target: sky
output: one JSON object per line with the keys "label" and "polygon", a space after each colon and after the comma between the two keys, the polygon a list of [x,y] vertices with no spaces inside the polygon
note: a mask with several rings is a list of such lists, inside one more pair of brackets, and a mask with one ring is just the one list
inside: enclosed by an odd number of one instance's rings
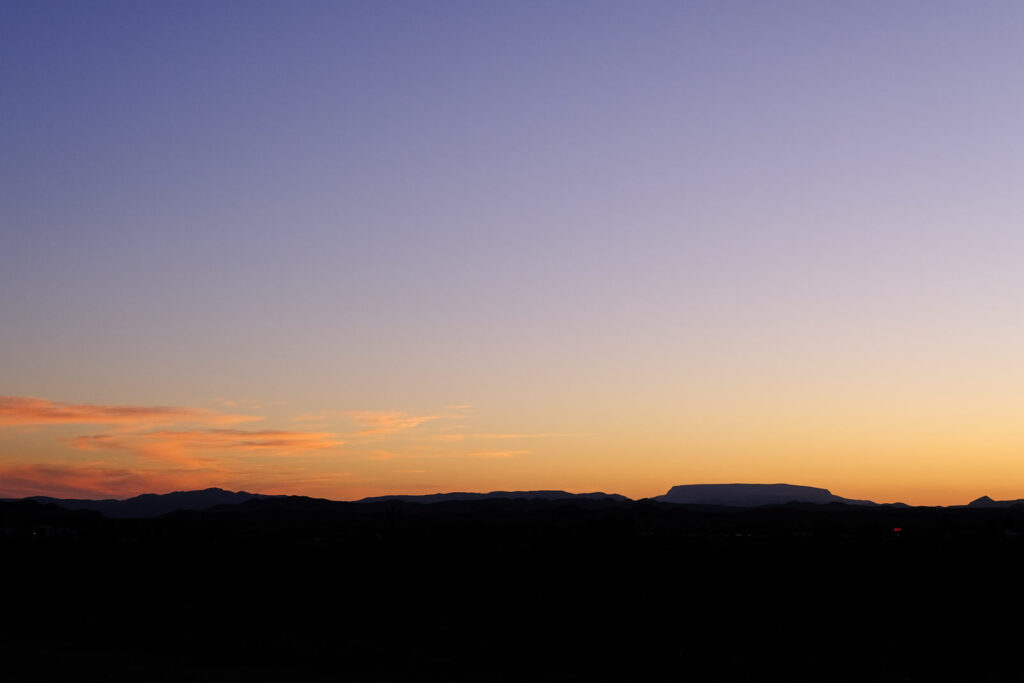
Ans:
{"label": "sky", "polygon": [[1024,498],[1024,80],[1024,4],[1017,2],[642,2],[225,2],[0,2],[0,496],[120,497],[209,486],[346,499],[393,493],[538,489],[617,492],[639,499],[684,483],[790,483],[825,487],[842,496],[919,504],[963,504],[979,496]]}

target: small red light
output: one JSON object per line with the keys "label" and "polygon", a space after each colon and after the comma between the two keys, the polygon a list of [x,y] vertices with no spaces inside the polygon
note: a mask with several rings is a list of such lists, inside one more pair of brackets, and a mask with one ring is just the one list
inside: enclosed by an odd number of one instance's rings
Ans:
{"label": "small red light", "polygon": [[900,527],[896,527],[892,530],[897,533],[898,533],[902,531],[902,528]]}

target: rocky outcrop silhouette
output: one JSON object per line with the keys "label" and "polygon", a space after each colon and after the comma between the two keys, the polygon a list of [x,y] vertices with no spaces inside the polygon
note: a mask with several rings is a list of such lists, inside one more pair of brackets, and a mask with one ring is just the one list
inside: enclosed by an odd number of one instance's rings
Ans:
{"label": "rocky outcrop silhouette", "polygon": [[841,503],[852,505],[876,505],[873,501],[849,499],[834,495],[828,489],[786,484],[702,484],[673,486],[666,494],[653,498],[657,501],[680,504],[749,507],[783,504],[793,502],[818,504]]}
{"label": "rocky outcrop silhouette", "polygon": [[1024,499],[1017,499],[997,501],[988,496],[983,496],[967,504],[967,507],[974,508],[1005,508],[1017,505],[1024,505]]}

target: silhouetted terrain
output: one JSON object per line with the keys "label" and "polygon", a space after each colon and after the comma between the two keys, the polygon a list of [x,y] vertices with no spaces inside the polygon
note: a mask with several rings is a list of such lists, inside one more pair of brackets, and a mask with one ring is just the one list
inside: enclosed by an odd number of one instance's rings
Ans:
{"label": "silhouetted terrain", "polygon": [[154,517],[178,510],[203,510],[217,505],[241,503],[256,498],[268,497],[260,494],[227,491],[219,488],[211,488],[203,490],[177,492],[166,494],[144,494],[124,500],[109,499],[103,500],[71,499],[61,499],[42,496],[36,496],[24,499],[46,503],[53,503],[70,510],[93,510],[111,518],[145,518]]}
{"label": "silhouetted terrain", "polygon": [[706,484],[704,485],[682,485],[672,487],[669,492],[654,499],[663,502],[683,504],[722,505],[728,506],[749,507],[797,502],[824,504],[831,503],[844,503],[854,505],[876,505],[873,501],[848,499],[833,495],[828,489],[786,484]]}
{"label": "silhouetted terrain", "polygon": [[983,496],[967,504],[970,507],[975,507],[1004,508],[1016,505],[1024,505],[1024,499],[1019,499],[1000,501],[996,501],[988,496]]}
{"label": "silhouetted terrain", "polygon": [[746,509],[604,498],[448,500],[427,505],[397,501],[351,503],[296,497],[269,497],[145,519],[120,519],[29,501],[0,503],[0,552],[7,574],[0,650],[7,672],[27,663],[36,677],[6,680],[236,680],[240,681],[511,680],[848,681],[1017,680],[1020,628],[1001,619],[1024,608],[1018,587],[1024,560],[1024,507],[909,508],[800,503]]}
{"label": "silhouetted terrain", "polygon": [[418,503],[433,503],[451,501],[465,501],[500,498],[505,499],[529,499],[564,500],[581,498],[590,499],[611,499],[621,501],[630,500],[623,495],[598,492],[576,494],[558,490],[541,490],[539,491],[495,491],[487,493],[474,493],[464,492],[442,493],[422,495],[395,495],[365,498],[357,502],[366,503],[393,500]]}
{"label": "silhouetted terrain", "polygon": [[[673,486],[666,494],[652,499],[666,503],[748,507],[799,502],[826,504],[836,502],[857,505],[878,505],[872,501],[848,499],[833,495],[826,489],[785,484],[714,484]],[[221,505],[231,505],[269,496],[244,492],[233,492],[216,488],[194,491],[182,491],[166,494],[145,494],[124,500],[61,499],[41,496],[23,499],[56,504],[69,510],[93,510],[111,518],[151,518],[179,510],[204,510]],[[489,499],[566,500],[585,499],[627,502],[631,499],[619,494],[598,492],[576,494],[558,490],[538,490],[534,491],[494,491],[487,493],[463,492],[439,493],[423,495],[393,495],[365,498],[354,502],[371,503],[394,501],[428,504],[453,501],[473,501]],[[969,505],[978,506],[1006,507],[1018,501],[997,502],[983,496]]]}

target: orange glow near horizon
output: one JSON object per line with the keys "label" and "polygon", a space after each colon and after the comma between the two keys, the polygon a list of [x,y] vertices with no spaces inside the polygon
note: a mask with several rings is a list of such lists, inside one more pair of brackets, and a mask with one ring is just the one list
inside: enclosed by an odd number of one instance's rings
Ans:
{"label": "orange glow near horizon", "polygon": [[[448,407],[426,415],[394,411],[339,411],[272,419],[196,408],[73,405],[21,397],[0,398],[0,496],[120,497],[209,487],[323,497],[342,500],[382,494],[541,489],[619,493],[635,499],[659,495],[674,485],[692,483],[787,483],[823,487],[842,497],[923,505],[964,504],[982,495],[1007,500],[1024,496],[1024,468],[1016,460],[1022,443],[1014,444],[1015,424],[991,416],[982,441],[963,420],[936,424],[934,416],[885,413],[885,408],[818,419],[811,430],[793,413],[787,420],[780,409],[756,422],[695,413],[670,425],[656,414],[642,431],[587,431],[509,430],[507,424],[484,423],[469,406]],[[316,427],[312,429],[243,429],[216,426],[244,421]],[[975,458],[966,462],[962,456],[973,443]]]}

